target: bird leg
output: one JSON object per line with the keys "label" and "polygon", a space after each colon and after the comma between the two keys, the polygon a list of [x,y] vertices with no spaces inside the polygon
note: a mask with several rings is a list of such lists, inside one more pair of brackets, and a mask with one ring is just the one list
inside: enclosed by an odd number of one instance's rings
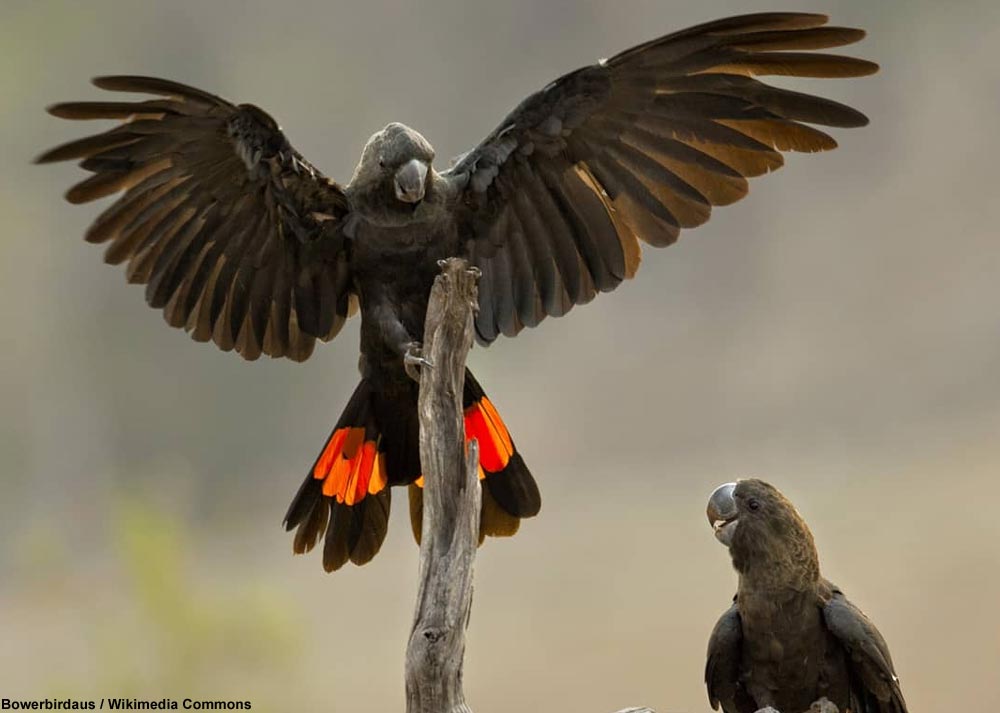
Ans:
{"label": "bird leg", "polygon": [[419,381],[419,369],[423,367],[433,368],[431,361],[423,356],[421,342],[414,340],[412,335],[407,329],[389,298],[379,293],[367,302],[365,307],[367,320],[362,320],[362,330],[366,329],[366,324],[371,325],[375,333],[371,337],[390,346],[391,350],[401,357],[406,374],[415,381]]}
{"label": "bird leg", "polygon": [[414,341],[410,341],[404,347],[403,362],[406,373],[414,380],[419,382],[420,378],[420,368],[433,368],[433,363],[422,355],[422,346],[420,342]]}

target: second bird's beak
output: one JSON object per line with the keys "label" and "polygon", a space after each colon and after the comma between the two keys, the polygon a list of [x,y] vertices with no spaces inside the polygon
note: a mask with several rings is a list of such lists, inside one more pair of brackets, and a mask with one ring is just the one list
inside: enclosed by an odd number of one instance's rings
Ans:
{"label": "second bird's beak", "polygon": [[394,181],[395,195],[401,201],[413,204],[417,204],[424,198],[426,177],[428,170],[428,165],[418,159],[412,159],[397,170]]}
{"label": "second bird's beak", "polygon": [[707,508],[708,520],[714,529],[716,538],[727,547],[730,547],[738,522],[738,510],[734,495],[737,483],[727,483],[718,487],[711,495]]}

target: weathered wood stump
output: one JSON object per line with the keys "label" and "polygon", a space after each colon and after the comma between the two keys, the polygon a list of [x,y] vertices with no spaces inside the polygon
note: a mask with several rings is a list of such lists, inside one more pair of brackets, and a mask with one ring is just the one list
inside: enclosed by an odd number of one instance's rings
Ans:
{"label": "weathered wood stump", "polygon": [[[418,591],[415,614],[406,654],[406,687],[407,713],[472,713],[465,701],[462,683],[466,628],[471,610],[473,569],[478,541],[481,495],[478,473],[478,445],[473,441],[466,450],[462,401],[466,358],[473,341],[478,271],[459,258],[442,261],[442,272],[433,285],[427,313],[422,354],[434,366],[421,368],[418,406],[420,423],[420,452],[424,484]],[[648,708],[630,708],[618,713],[653,713]]]}
{"label": "weathered wood stump", "polygon": [[473,567],[478,540],[481,492],[478,480],[478,447],[473,443],[465,454],[462,400],[466,357],[472,344],[477,274],[464,260],[453,259],[443,262],[443,268],[432,289],[425,326],[423,355],[434,366],[421,368],[418,406],[420,423],[420,453],[424,479],[423,512],[417,605],[406,656],[407,713],[470,713],[461,687],[466,628],[471,606]]}

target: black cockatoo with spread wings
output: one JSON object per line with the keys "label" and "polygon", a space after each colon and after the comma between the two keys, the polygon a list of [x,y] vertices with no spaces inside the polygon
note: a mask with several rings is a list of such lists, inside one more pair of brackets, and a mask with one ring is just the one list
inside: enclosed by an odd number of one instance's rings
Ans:
{"label": "black cockatoo with spread wings", "polygon": [[[476,334],[483,344],[562,314],[631,278],[639,266],[641,242],[661,248],[675,241],[681,229],[704,224],[714,206],[731,204],[747,194],[747,179],[781,167],[783,151],[818,152],[836,147],[833,138],[812,126],[855,127],[868,123],[862,113],[833,101],[761,83],[754,76],[856,77],[877,71],[870,61],[817,51],[861,40],[862,30],[827,26],[825,15],[767,13],[725,18],[662,37],[566,75],[523,100],[486,139],[442,172],[433,169],[434,149],[420,134],[398,122],[371,136],[347,185],[328,179],[294,149],[271,116],[252,104],[236,104],[183,84],[151,77],[109,76],[93,80],[101,89],[154,95],[145,101],[89,101],[55,104],[48,111],[64,119],[120,119],[109,131],[58,146],[39,157],[40,163],[76,159],[92,175],[68,191],[68,201],[82,203],[121,193],[87,230],[86,240],[107,244],[106,262],[125,265],[129,282],[145,284],[147,303],[163,312],[169,324],[250,360],[265,355],[301,361],[310,355],[317,340],[330,341],[354,312],[361,312],[361,382],[287,512],[285,525],[296,531],[294,549],[304,553],[322,538],[325,569],[367,562],[377,553],[386,534],[391,486],[410,484],[411,512],[419,514],[421,500],[414,370],[425,364],[420,345],[430,287],[442,258],[461,255],[481,270]],[[466,437],[479,439],[484,493],[482,535],[510,535],[541,507],[538,489],[496,409],[470,373],[464,391]]]}

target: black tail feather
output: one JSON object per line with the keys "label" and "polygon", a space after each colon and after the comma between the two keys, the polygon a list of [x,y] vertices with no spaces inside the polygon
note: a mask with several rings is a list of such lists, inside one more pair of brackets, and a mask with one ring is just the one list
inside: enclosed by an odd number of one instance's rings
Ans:
{"label": "black tail feather", "polygon": [[[371,560],[380,549],[387,532],[391,498],[390,486],[415,483],[410,489],[410,516],[415,539],[420,540],[423,505],[416,398],[416,389],[395,399],[388,398],[363,378],[288,509],[284,523],[287,530],[296,530],[293,547],[297,555],[311,550],[323,539],[323,567],[330,573],[350,561],[358,566]],[[498,413],[470,372],[466,371],[464,402],[467,439],[476,438],[480,444],[480,477],[483,482],[480,541],[487,536],[510,536],[517,532],[522,518],[535,516],[540,508],[539,490]]]}

